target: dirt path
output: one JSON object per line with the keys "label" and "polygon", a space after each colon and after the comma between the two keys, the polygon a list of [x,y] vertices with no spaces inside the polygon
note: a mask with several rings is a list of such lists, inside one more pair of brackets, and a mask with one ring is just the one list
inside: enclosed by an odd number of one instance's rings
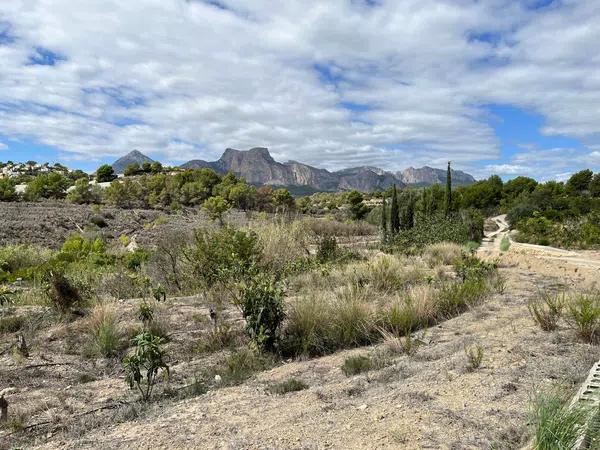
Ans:
{"label": "dirt path", "polygon": [[[508,232],[504,219],[500,216],[496,221],[500,227],[480,249],[482,257],[498,259],[501,273],[507,278],[506,290],[466,313],[428,330],[429,344],[422,346],[415,355],[398,357],[394,365],[365,375],[346,377],[340,368],[345,358],[353,354],[365,354],[371,349],[363,348],[305,361],[294,361],[260,374],[243,385],[213,391],[201,396],[152,408],[137,420],[83,432],[79,438],[55,436],[41,448],[169,449],[173,448],[234,449],[456,449],[517,448],[527,440],[525,434],[531,395],[560,379],[576,387],[600,355],[599,349],[579,342],[571,330],[564,327],[553,333],[543,332],[530,320],[526,302],[540,290],[589,285],[598,275],[596,265],[600,260],[589,252],[572,252],[556,254],[554,249],[535,249],[514,242],[506,253],[499,250],[499,242]],[[285,380],[292,376],[303,380],[311,387],[304,391],[279,396],[267,394],[266,387],[272,382]],[[468,371],[464,346],[478,342],[484,349],[483,366],[475,371]]]}

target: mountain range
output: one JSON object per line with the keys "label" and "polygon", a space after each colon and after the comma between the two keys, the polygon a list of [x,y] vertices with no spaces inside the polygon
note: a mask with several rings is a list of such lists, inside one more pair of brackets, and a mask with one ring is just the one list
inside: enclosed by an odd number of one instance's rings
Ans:
{"label": "mountain range", "polygon": [[[425,166],[421,168],[410,168],[397,172],[392,172],[369,166],[361,166],[332,172],[295,161],[281,163],[274,160],[266,148],[258,147],[245,151],[228,148],[217,161],[192,160],[179,167],[186,169],[210,168],[221,174],[232,172],[236,175],[244,178],[248,183],[259,185],[285,186],[296,192],[336,191],[354,189],[365,192],[385,189],[394,184],[400,187],[408,185],[428,185],[446,182],[446,170]],[[128,164],[136,163],[154,162],[139,151],[135,150],[116,161],[113,165],[115,172],[123,173]],[[472,184],[476,181],[473,176],[458,170],[452,170],[453,184],[458,185]]]}

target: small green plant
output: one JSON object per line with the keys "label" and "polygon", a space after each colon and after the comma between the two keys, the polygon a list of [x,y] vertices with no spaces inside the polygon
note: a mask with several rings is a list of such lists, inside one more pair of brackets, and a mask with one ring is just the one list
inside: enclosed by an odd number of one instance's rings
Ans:
{"label": "small green plant", "polygon": [[166,290],[160,283],[152,288],[152,292],[153,298],[157,301],[166,301]]}
{"label": "small green plant", "polygon": [[557,295],[553,295],[544,291],[539,297],[528,302],[528,309],[534,321],[545,331],[551,331],[556,329],[564,308],[565,302],[565,294]]}
{"label": "small green plant", "polygon": [[146,328],[149,323],[153,321],[154,315],[154,311],[152,307],[146,302],[139,303],[138,312],[138,319],[143,323]]}
{"label": "small green plant", "polygon": [[159,371],[162,371],[167,378],[169,375],[169,367],[167,363],[168,358],[165,352],[161,348],[162,338],[153,335],[149,332],[144,332],[131,339],[136,347],[134,355],[125,357],[123,361],[123,367],[125,371],[126,381],[131,389],[137,388],[141,395],[142,401],[147,401],[150,399]]}
{"label": "small green plant", "polygon": [[290,378],[290,379],[277,383],[272,384],[268,389],[269,392],[273,394],[283,395],[287,393],[300,391],[308,388],[309,387],[304,381],[294,378]]}
{"label": "small green plant", "polygon": [[126,235],[120,235],[119,238],[118,238],[123,247],[127,247],[131,242],[131,239]]}
{"label": "small green plant", "polygon": [[567,317],[568,321],[573,328],[577,331],[581,338],[587,342],[592,343],[597,342],[600,337],[600,294],[594,293],[592,294],[577,294],[569,301]]}
{"label": "small green plant", "polygon": [[537,450],[569,450],[573,448],[579,437],[586,419],[586,411],[580,407],[569,408],[567,396],[556,390],[538,395],[534,402],[532,414],[532,418],[534,439],[534,448]]}
{"label": "small green plant", "polygon": [[224,360],[222,364],[213,371],[211,375],[218,375],[221,379],[222,385],[237,385],[242,383],[249,378],[255,373],[272,367],[273,361],[266,355],[262,354],[254,349],[246,347],[242,347],[232,353]]}
{"label": "small green plant", "polygon": [[511,244],[510,239],[506,236],[504,236],[501,241],[500,244],[500,251],[505,252],[509,250]]}
{"label": "small green plant", "polygon": [[465,346],[464,350],[468,360],[468,369],[471,371],[479,368],[482,362],[484,354],[484,350],[482,346],[478,344],[473,344],[475,345]]}
{"label": "small green plant", "polygon": [[374,368],[374,364],[372,358],[367,356],[361,355],[356,356],[351,356],[346,358],[343,365],[341,369],[346,376],[349,376],[358,374],[372,370]]}

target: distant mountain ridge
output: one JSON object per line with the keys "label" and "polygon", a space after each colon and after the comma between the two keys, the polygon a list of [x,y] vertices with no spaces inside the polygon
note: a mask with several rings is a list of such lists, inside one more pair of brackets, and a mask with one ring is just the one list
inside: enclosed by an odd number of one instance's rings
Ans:
{"label": "distant mountain ridge", "polygon": [[[243,177],[248,183],[259,185],[285,186],[320,191],[358,190],[366,192],[386,189],[395,184],[399,187],[410,185],[427,185],[446,182],[446,170],[426,167],[416,169],[411,167],[403,171],[397,172],[386,171],[377,167],[361,166],[332,172],[295,161],[290,161],[283,163],[274,160],[267,148],[257,147],[245,151],[227,148],[218,161],[192,160],[179,166],[184,169],[210,168],[221,174],[232,172],[237,176]],[[138,151],[134,151],[115,162],[121,168],[123,162],[132,163],[152,162],[152,160]],[[453,182],[457,184],[469,184],[476,181],[472,176],[464,172],[452,170]],[[124,164],[123,171],[128,164]]]}

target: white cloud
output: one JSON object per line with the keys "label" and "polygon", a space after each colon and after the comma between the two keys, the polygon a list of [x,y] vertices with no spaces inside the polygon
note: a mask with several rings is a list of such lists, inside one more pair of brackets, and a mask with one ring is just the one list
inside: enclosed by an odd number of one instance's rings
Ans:
{"label": "white cloud", "polygon": [[5,144],[1,142],[0,143],[0,151],[8,149],[8,146]]}
{"label": "white cloud", "polygon": [[[0,23],[10,23],[15,40],[0,47],[0,134],[14,138],[30,138],[60,149],[73,158],[115,156],[135,148],[169,160],[217,158],[225,147],[267,146],[278,160],[294,159],[330,168],[367,164],[396,169],[424,164],[436,165],[452,159],[457,167],[515,173],[530,166],[521,161],[482,163],[500,157],[499,140],[486,120],[485,103],[504,103],[532,109],[545,116],[544,133],[575,136],[591,147],[600,144],[600,78],[599,74],[600,9],[595,0],[566,0],[557,6],[534,11],[515,1],[385,0],[374,8],[356,0],[310,1],[222,0],[225,10],[197,0],[140,0],[133,2],[110,0],[15,0],[0,3]],[[36,47],[48,48],[66,59],[53,66],[26,65]],[[574,150],[575,159],[600,166],[598,158]],[[355,112],[341,107],[342,103],[358,105]]]}

